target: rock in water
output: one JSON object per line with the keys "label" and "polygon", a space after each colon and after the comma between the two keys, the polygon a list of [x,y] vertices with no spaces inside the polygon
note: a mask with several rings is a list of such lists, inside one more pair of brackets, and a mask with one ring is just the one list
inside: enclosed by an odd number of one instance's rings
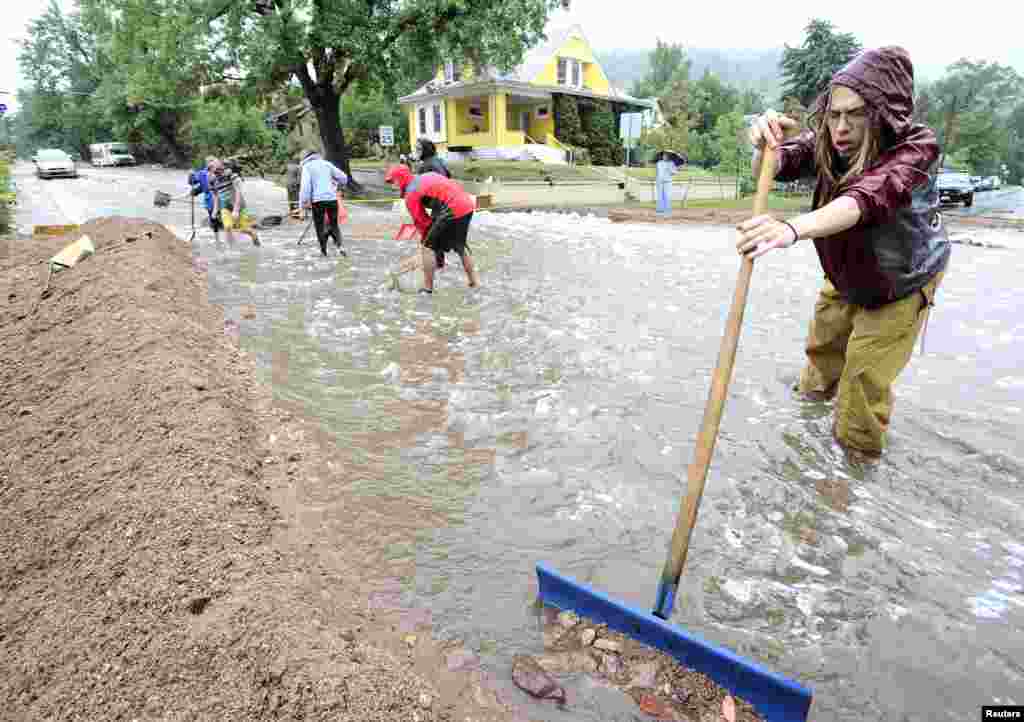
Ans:
{"label": "rock in water", "polygon": [[654,695],[648,694],[644,694],[636,701],[641,710],[647,714],[660,720],[675,720],[676,718],[673,708],[665,702]]}
{"label": "rock in water", "polygon": [[635,665],[632,669],[632,677],[626,688],[655,688],[658,670],[658,664],[654,662],[645,662]]}
{"label": "rock in water", "polygon": [[622,644],[614,640],[606,639],[597,639],[593,644],[594,647],[603,651],[618,654],[622,652]]}
{"label": "rock in water", "polygon": [[562,704],[566,701],[565,690],[531,657],[518,655],[513,659],[512,676],[515,685],[535,698],[550,699]]}

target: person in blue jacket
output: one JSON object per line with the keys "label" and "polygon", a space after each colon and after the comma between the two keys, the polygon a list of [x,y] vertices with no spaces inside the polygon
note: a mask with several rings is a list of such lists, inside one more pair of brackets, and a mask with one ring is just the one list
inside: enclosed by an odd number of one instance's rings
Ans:
{"label": "person in blue jacket", "polygon": [[315,150],[309,149],[303,155],[301,163],[301,175],[299,199],[302,210],[311,209],[316,232],[322,255],[327,256],[327,238],[332,237],[340,255],[347,255],[342,245],[342,236],[338,223],[340,189],[348,184],[348,176],[333,164],[326,160]]}
{"label": "person in blue jacket", "polygon": [[222,228],[220,219],[213,216],[213,198],[210,186],[209,171],[211,166],[217,159],[213,157],[207,157],[205,166],[198,170],[191,172],[189,176],[189,183],[191,187],[193,196],[202,195],[204,208],[206,209],[210,224],[210,226],[214,233],[215,239],[219,239],[219,230]]}

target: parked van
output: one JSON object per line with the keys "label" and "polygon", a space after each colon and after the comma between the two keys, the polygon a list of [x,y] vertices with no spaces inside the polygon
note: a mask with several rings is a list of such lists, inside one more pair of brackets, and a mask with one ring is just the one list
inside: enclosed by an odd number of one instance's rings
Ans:
{"label": "parked van", "polygon": [[90,161],[93,166],[106,166],[135,165],[136,161],[128,145],[124,143],[101,143],[89,145]]}

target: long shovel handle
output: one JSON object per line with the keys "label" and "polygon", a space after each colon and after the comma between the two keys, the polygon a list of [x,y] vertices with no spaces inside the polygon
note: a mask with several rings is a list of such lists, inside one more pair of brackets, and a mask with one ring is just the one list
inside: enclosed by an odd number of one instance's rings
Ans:
{"label": "long shovel handle", "polygon": [[[694,527],[717,437],[735,359],[754,262],[745,256],[742,261],[733,299],[697,440],[694,459],[688,470],[688,491],[681,505],[669,551],[659,583],[653,614],[668,621],[672,613],[679,579],[686,561],[692,532]],[[776,162],[776,151],[765,146],[754,204],[754,216],[766,213],[768,194],[773,185]]]}
{"label": "long shovel handle", "polygon": [[309,230],[313,223],[312,217],[311,219],[303,231],[298,240],[297,245],[301,245],[306,234]]}

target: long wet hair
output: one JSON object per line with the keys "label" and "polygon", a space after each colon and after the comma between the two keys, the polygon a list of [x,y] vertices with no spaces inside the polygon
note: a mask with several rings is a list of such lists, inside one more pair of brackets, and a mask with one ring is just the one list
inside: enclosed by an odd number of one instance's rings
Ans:
{"label": "long wet hair", "polygon": [[850,159],[848,167],[842,169],[839,156],[834,150],[828,120],[831,104],[832,86],[819,97],[814,111],[808,119],[808,124],[815,132],[815,163],[820,173],[827,181],[827,196],[822,202],[827,202],[835,198],[845,186],[859,176],[876,161],[880,153],[884,132],[879,115],[873,106],[868,105],[865,120],[865,137],[855,156]]}

